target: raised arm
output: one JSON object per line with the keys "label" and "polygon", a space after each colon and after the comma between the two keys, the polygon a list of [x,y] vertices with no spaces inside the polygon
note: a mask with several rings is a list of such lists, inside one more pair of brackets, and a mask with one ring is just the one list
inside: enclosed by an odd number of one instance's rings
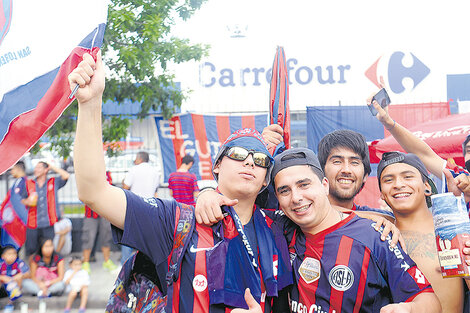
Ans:
{"label": "raised arm", "polygon": [[[373,105],[378,112],[376,116],[377,118],[392,135],[406,152],[415,154],[420,158],[428,170],[437,177],[441,177],[443,167],[446,161],[438,155],[423,141],[391,118],[388,113],[388,106],[384,109],[379,105],[377,101],[374,101]],[[370,104],[371,97],[368,101]]]}
{"label": "raised arm", "polygon": [[69,179],[70,175],[67,171],[63,169],[58,167],[51,164],[48,164],[49,168],[56,173],[60,175],[61,178],[65,181]]}
{"label": "raised arm", "polygon": [[124,191],[109,184],[106,179],[105,166],[103,151],[101,111],[102,98],[105,82],[104,70],[100,52],[98,53],[96,63],[88,53],[84,55],[83,60],[73,72],[68,77],[71,91],[78,82],[80,86],[76,94],[79,106],[76,134],[74,148],[74,165],[79,199],[100,215],[119,228],[123,229],[127,202]]}

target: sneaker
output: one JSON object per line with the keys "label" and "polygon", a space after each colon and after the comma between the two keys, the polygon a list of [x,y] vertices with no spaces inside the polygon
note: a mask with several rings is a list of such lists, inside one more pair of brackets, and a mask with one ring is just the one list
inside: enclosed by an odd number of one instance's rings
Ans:
{"label": "sneaker", "polygon": [[86,309],[84,308],[79,308],[78,313],[85,313],[86,311]]}
{"label": "sneaker", "polygon": [[64,313],[70,313],[71,311],[71,309],[66,309],[68,308],[64,309]]}
{"label": "sneaker", "polygon": [[117,267],[113,262],[111,259],[109,259],[105,262],[103,262],[103,268],[109,271],[110,272],[112,272],[117,269]]}
{"label": "sneaker", "polygon": [[84,269],[90,276],[91,272],[90,263],[88,262],[83,262],[82,267],[83,271]]}
{"label": "sneaker", "polygon": [[14,311],[14,307],[13,304],[7,304],[6,306],[5,304],[4,311],[2,312],[6,313],[10,313]]}

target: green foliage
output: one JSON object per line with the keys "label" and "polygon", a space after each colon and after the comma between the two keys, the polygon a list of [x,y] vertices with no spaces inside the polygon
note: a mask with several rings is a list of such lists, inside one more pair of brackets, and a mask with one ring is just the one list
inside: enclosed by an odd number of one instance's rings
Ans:
{"label": "green foliage", "polygon": [[[199,60],[208,52],[208,46],[197,44],[191,44],[188,39],[176,38],[170,35],[171,28],[178,18],[187,19],[207,0],[186,0],[182,1],[170,0],[112,0],[108,10],[108,20],[102,49],[104,61],[107,67],[107,78],[103,101],[111,100],[121,103],[126,99],[141,103],[139,118],[144,118],[150,109],[161,110],[165,118],[169,118],[188,95],[188,91],[178,90],[175,85],[173,75],[166,69],[169,63],[180,63],[192,60]],[[69,156],[74,137],[74,132],[76,125],[77,104],[75,100],[62,116],[46,134],[46,137],[51,138],[51,146],[60,156],[65,158]],[[118,147],[112,143],[126,137],[129,124],[129,120],[124,117],[113,117],[106,120],[103,126],[103,140],[108,147],[108,155],[114,155],[119,152]],[[35,146],[30,152],[38,151]]]}

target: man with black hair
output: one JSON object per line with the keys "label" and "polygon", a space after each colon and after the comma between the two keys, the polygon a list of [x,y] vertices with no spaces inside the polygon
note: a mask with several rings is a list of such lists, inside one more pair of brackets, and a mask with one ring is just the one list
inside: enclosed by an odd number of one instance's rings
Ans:
{"label": "man with black hair", "polygon": [[[324,136],[318,144],[318,158],[325,175],[329,182],[329,199],[331,204],[343,212],[348,212],[355,211],[359,216],[366,217],[370,217],[376,215],[381,216],[393,222],[394,218],[391,212],[366,206],[360,206],[354,203],[354,198],[362,189],[371,171],[368,147],[363,135],[355,131],[342,129],[344,130],[336,130]],[[283,140],[283,130],[279,125],[273,124],[266,127],[263,132],[263,136],[269,144],[275,146]],[[388,228],[392,225],[388,223]]]}
{"label": "man with black hair", "polygon": [[[27,180],[26,185],[27,192],[23,193],[24,200],[22,201],[28,208],[27,233],[25,246],[27,255],[32,255],[39,247],[41,240],[45,239],[49,239],[53,240],[54,236],[54,224],[60,219],[60,211],[58,201],[57,191],[66,184],[70,175],[67,171],[46,162],[39,161],[34,169],[34,174],[35,178]],[[51,170],[60,175],[59,176],[47,178],[47,174]]]}
{"label": "man with black hair", "polygon": [[396,225],[400,231],[406,243],[407,252],[420,268],[433,287],[442,305],[443,312],[462,312],[464,297],[464,283],[462,278],[443,278],[440,269],[440,265],[437,253],[434,228],[433,217],[429,209],[431,205],[430,196],[437,191],[433,181],[428,175],[427,169],[423,163],[416,155],[397,152],[388,152],[383,154],[377,170],[378,183],[382,198],[394,212],[396,220]]}
{"label": "man with black hair", "polygon": [[[311,150],[304,148],[294,148],[285,151],[275,157],[275,164],[271,175],[280,207],[286,216],[275,219],[274,223],[285,223],[284,232],[288,241],[295,283],[289,297],[291,312],[395,312],[441,312],[441,306],[429,283],[413,261],[399,246],[392,248],[389,242],[384,242],[379,239],[380,235],[374,230],[375,226],[370,220],[359,218],[354,212],[344,213],[331,205],[328,196],[328,180],[324,175],[317,157]],[[260,312],[255,303],[250,300],[250,312]]]}
{"label": "man with black hair", "polygon": [[362,189],[371,171],[368,146],[363,135],[355,131],[343,129],[344,130],[336,130],[324,136],[319,143],[318,148],[318,158],[325,175],[329,182],[329,199],[331,204],[344,212],[351,211],[357,211],[359,216],[364,216],[368,214],[378,214],[383,216],[393,222],[394,218],[391,212],[366,206],[361,206],[354,203],[354,198]]}
{"label": "man with black hair", "polygon": [[194,159],[191,155],[187,154],[182,158],[182,164],[177,170],[177,171],[170,174],[168,182],[171,196],[177,201],[183,203],[190,205],[195,205],[195,200],[199,193],[199,188],[198,188],[196,175],[195,174],[188,172],[194,163]]}

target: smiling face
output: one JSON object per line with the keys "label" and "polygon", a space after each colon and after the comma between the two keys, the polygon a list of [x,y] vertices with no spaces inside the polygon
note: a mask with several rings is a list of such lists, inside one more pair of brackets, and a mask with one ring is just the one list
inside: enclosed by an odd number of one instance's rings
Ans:
{"label": "smiling face", "polygon": [[351,149],[343,147],[337,147],[332,149],[326,161],[324,168],[325,175],[329,183],[329,199],[332,204],[341,205],[352,206],[352,202],[355,196],[358,194],[366,180],[367,175],[364,175],[364,165],[360,156]]}
{"label": "smiling face", "polygon": [[332,214],[336,213],[331,207],[328,200],[328,182],[326,178],[320,179],[308,165],[297,165],[283,169],[277,173],[274,180],[276,193],[280,206],[284,213],[294,222],[301,227],[302,231],[306,233],[315,234],[330,226],[331,226]]}
{"label": "smiling face", "polygon": [[239,198],[240,196],[251,197],[256,197],[262,187],[266,185],[265,181],[266,177],[267,169],[254,164],[252,153],[243,161],[233,160],[225,156],[222,159],[214,168],[213,172],[218,174],[218,189],[226,196]]}
{"label": "smiling face", "polygon": [[419,209],[427,209],[425,194],[425,190],[431,190],[430,183],[424,182],[420,172],[413,166],[403,163],[397,163],[386,166],[380,177],[381,189],[381,197],[392,209],[395,215],[402,215],[412,213]]}

